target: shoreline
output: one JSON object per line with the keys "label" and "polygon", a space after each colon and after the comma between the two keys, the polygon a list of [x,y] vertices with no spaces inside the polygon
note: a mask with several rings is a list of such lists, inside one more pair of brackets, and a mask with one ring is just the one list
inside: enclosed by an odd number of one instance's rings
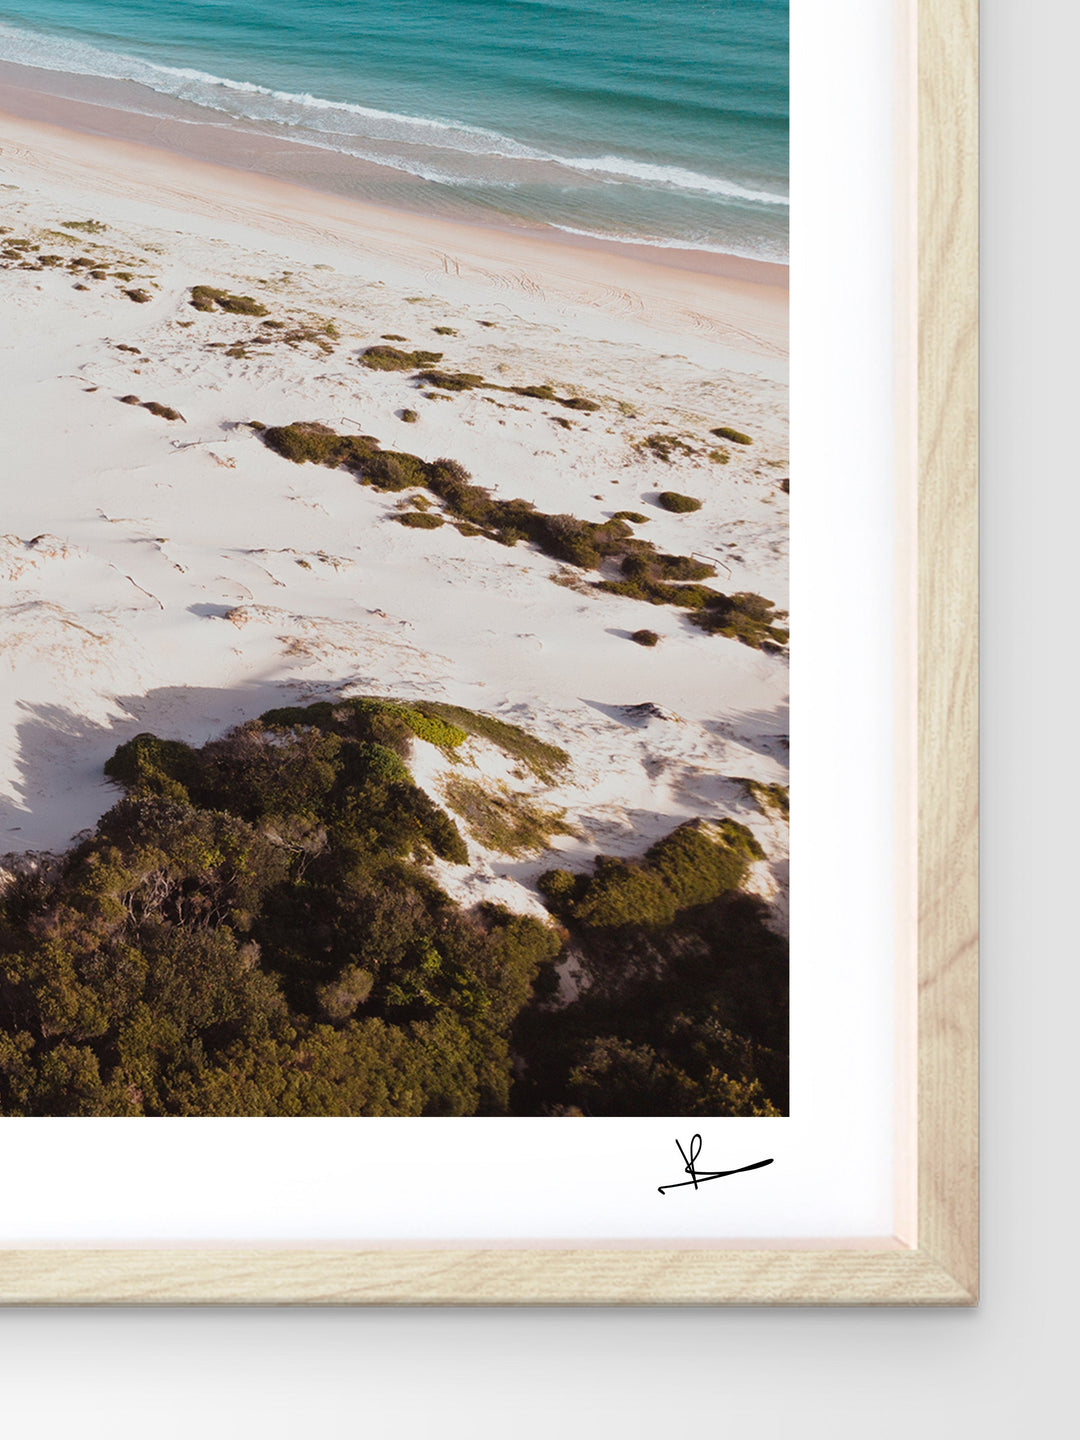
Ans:
{"label": "shoreline", "polygon": [[788,292],[785,288],[673,265],[668,251],[652,250],[641,256],[568,241],[576,237],[555,238],[397,211],[244,170],[188,158],[143,142],[92,136],[43,120],[30,121],[5,113],[0,92],[0,169],[4,182],[64,196],[66,204],[112,204],[114,211],[156,228],[234,240],[247,247],[276,239],[278,252],[308,264],[333,262],[342,272],[370,273],[436,288],[460,299],[512,306],[514,313],[538,317],[554,308],[595,335],[654,344],[657,332],[676,340],[689,356],[722,368],[758,372],[786,381],[788,345]]}
{"label": "shoreline", "polygon": [[89,137],[147,145],[176,156],[295,185],[321,195],[348,199],[377,211],[466,226],[507,236],[520,236],[615,256],[645,259],[665,267],[718,276],[772,288],[787,289],[789,265],[720,251],[597,236],[500,217],[434,215],[420,206],[396,205],[351,194],[348,179],[390,180],[404,192],[423,185],[417,176],[341,152],[238,126],[194,119],[181,113],[152,114],[115,104],[114,93],[129,89],[135,103],[141,86],[125,81],[102,82],[96,77],[62,75],[69,87],[75,81],[85,94],[62,94],[40,79],[27,84],[28,68],[0,60],[0,115],[34,124],[39,123]]}

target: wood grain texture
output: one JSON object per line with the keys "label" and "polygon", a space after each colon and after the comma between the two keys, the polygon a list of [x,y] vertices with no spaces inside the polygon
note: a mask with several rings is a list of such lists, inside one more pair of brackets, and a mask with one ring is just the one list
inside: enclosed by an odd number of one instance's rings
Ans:
{"label": "wood grain texture", "polygon": [[918,1241],[920,1249],[957,1279],[974,1303],[978,1276],[978,435],[978,0],[919,0],[918,351],[919,562],[918,771],[919,1000],[918,1005]]}
{"label": "wood grain texture", "polygon": [[14,1250],[0,1253],[0,1304],[572,1304],[971,1305],[977,1295],[977,322],[977,0],[897,0],[912,21],[910,99],[917,112],[917,275],[913,276],[918,424],[910,451],[918,469],[917,544],[918,954],[908,968],[911,992],[917,990],[918,1078],[917,1247],[852,1248],[521,1250],[136,1249]]}
{"label": "wood grain texture", "polygon": [[916,1251],[686,1251],[634,1250],[342,1251],[270,1250],[46,1251],[8,1253],[0,1270],[0,1303],[44,1304],[125,1303],[178,1304],[414,1304],[423,1305],[558,1304],[562,1305],[869,1304],[952,1305],[964,1303],[966,1294],[949,1273]]}

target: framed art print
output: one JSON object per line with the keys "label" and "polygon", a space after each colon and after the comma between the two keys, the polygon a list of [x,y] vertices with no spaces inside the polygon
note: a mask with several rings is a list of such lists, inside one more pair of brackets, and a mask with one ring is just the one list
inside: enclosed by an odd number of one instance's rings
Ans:
{"label": "framed art print", "polygon": [[557,7],[500,0],[244,0],[164,8],[114,0],[0,0],[0,425],[5,521],[0,548],[0,829],[0,1299],[9,1302],[974,1304],[977,1295],[976,684],[977,7],[973,0],[579,0]]}

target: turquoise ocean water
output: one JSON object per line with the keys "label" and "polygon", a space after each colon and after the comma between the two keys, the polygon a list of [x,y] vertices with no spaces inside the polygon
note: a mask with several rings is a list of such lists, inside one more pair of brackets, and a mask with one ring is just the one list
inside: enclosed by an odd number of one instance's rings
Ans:
{"label": "turquoise ocean water", "polygon": [[786,261],[788,225],[788,0],[0,0],[0,61],[23,67],[27,83],[93,77],[111,106],[302,142],[339,156],[343,176],[355,165],[351,189],[366,198],[494,220],[550,224],[589,234]]}

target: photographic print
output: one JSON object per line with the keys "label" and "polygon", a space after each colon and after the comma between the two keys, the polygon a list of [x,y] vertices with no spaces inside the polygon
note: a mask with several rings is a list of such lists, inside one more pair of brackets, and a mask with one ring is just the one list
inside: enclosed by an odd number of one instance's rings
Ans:
{"label": "photographic print", "polygon": [[4,522],[0,529],[0,1116],[777,1117],[788,1114],[788,3],[774,0],[0,0],[0,397]]}

